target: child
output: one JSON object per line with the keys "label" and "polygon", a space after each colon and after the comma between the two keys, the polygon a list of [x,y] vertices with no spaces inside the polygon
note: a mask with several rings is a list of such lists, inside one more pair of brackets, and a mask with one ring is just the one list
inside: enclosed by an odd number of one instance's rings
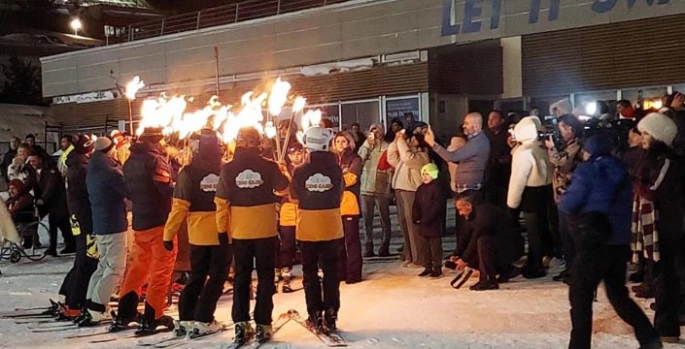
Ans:
{"label": "child", "polygon": [[443,194],[438,183],[434,180],[438,178],[439,172],[438,168],[434,163],[430,163],[422,167],[421,174],[423,184],[418,187],[412,209],[412,221],[419,226],[419,248],[420,260],[424,261],[424,271],[418,276],[422,277],[429,276],[436,278],[442,276],[442,244],[441,237],[443,234],[443,223],[446,213],[446,207]]}

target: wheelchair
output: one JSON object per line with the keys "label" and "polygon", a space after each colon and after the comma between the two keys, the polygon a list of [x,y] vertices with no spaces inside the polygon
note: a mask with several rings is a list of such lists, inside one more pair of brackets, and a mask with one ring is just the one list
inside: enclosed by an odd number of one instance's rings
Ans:
{"label": "wheelchair", "polygon": [[[12,263],[18,263],[23,257],[31,261],[39,261],[45,258],[44,254],[41,247],[37,247],[34,242],[38,240],[39,229],[48,229],[47,225],[42,222],[37,212],[33,212],[32,222],[22,223],[15,223],[18,233],[22,240],[19,244],[6,240],[3,241],[2,246],[0,246],[0,261],[4,260],[8,260]],[[24,242],[30,242],[30,247],[24,247]]]}

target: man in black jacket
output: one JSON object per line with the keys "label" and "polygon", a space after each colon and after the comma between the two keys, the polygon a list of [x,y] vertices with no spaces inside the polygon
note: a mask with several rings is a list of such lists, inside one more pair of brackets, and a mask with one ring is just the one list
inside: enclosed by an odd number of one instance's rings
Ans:
{"label": "man in black jacket", "polygon": [[17,149],[21,142],[18,137],[12,137],[9,144],[11,148],[4,154],[2,162],[0,165],[0,172],[6,183],[9,183],[8,169],[17,153]]}
{"label": "man in black jacket", "polygon": [[41,218],[49,214],[49,229],[50,245],[45,253],[53,257],[57,257],[57,229],[61,231],[66,247],[59,253],[67,254],[76,252],[74,238],[69,220],[69,212],[67,207],[66,192],[63,179],[58,170],[53,167],[44,167],[44,161],[39,155],[35,154],[29,157],[29,164],[35,169],[37,180],[37,184],[34,189],[37,207]]}
{"label": "man in black jacket", "polygon": [[[511,263],[515,262],[523,255],[524,247],[524,240],[514,225],[509,215],[505,210],[479,198],[470,191],[457,195],[456,205],[460,215],[466,219],[472,232],[465,251],[457,263],[458,269],[463,269],[467,266],[480,269],[480,278],[478,283],[470,287],[471,290],[479,291],[499,289],[498,282],[506,282],[512,275],[514,268]],[[495,276],[499,274],[499,279]]]}
{"label": "man in black jacket", "polygon": [[488,164],[488,168],[485,173],[485,194],[488,201],[502,208],[506,208],[506,200],[508,189],[509,178],[511,173],[511,149],[507,142],[509,134],[507,130],[508,125],[506,125],[505,120],[501,112],[497,110],[494,110],[489,113],[487,122],[488,128],[484,131],[490,142],[490,155]]}

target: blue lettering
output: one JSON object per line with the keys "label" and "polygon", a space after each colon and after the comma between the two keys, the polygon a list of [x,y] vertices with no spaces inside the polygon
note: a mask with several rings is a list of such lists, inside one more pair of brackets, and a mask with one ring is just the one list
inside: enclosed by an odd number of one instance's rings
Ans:
{"label": "blue lettering", "polygon": [[[592,5],[592,10],[596,13],[605,13],[610,11],[614,9],[619,0],[595,0]],[[637,1],[638,0],[627,0],[627,4],[629,9],[633,8]],[[668,4],[671,0],[656,0],[656,3],[658,5]],[[645,0],[648,6],[654,6],[655,0]]]}
{"label": "blue lettering", "polygon": [[551,0],[548,18],[549,21],[554,21],[558,19],[560,6],[560,0]]}
{"label": "blue lettering", "polygon": [[501,10],[501,0],[493,0],[490,27],[491,30],[498,29],[500,20]]}
{"label": "blue lettering", "polygon": [[465,3],[464,13],[463,32],[466,33],[473,33],[481,31],[481,22],[479,21],[474,22],[474,20],[481,15],[482,9],[482,0],[466,0]]}
{"label": "blue lettering", "polygon": [[[529,15],[529,24],[539,23],[539,16],[541,8],[541,0],[531,0],[531,3]],[[550,5],[548,13],[548,21],[553,21],[557,20],[559,16],[560,6],[560,0],[550,0]],[[617,0],[610,0],[615,1]]]}
{"label": "blue lettering", "polygon": [[441,36],[446,36],[457,35],[460,30],[458,24],[452,24],[451,19],[453,11],[453,0],[443,0],[442,26],[441,32]]}
{"label": "blue lettering", "polygon": [[533,24],[538,22],[540,9],[541,3],[540,5],[541,0],[531,0],[531,4],[529,14],[529,24]]}

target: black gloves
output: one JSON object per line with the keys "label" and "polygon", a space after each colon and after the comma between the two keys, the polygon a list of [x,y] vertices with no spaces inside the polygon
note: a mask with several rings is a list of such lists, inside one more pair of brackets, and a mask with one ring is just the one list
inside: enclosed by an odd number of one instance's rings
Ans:
{"label": "black gloves", "polygon": [[172,241],[165,241],[163,242],[165,250],[169,251],[170,252],[174,250],[174,242]]}
{"label": "black gloves", "polygon": [[218,235],[219,242],[220,246],[225,247],[229,246],[229,242],[228,233],[226,232],[220,232]]}

